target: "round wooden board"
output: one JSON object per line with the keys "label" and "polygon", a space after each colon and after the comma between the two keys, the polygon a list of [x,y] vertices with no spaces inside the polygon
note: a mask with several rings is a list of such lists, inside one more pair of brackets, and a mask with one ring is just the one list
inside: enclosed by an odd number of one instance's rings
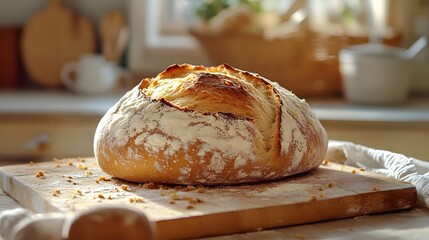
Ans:
{"label": "round wooden board", "polygon": [[94,30],[88,19],[76,15],[71,11],[62,6],[60,0],[50,0],[46,9],[43,10],[30,18],[23,31],[22,40],[22,58],[27,71],[32,78],[38,83],[43,86],[50,87],[57,87],[61,85],[60,76],[61,67],[67,62],[77,60],[82,54],[95,52],[95,35]]}

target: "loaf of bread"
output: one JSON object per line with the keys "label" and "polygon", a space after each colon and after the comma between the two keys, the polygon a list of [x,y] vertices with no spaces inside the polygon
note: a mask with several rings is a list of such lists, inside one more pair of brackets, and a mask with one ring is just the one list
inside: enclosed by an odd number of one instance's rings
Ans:
{"label": "loaf of bread", "polygon": [[95,133],[94,146],[95,156],[101,169],[114,177],[135,182],[149,182],[175,184],[201,184],[205,185],[249,183],[276,179],[314,169],[323,161],[327,148],[327,134],[307,103],[279,85],[256,74],[240,70],[225,64],[215,67],[207,67],[185,64],[170,66],[156,77],[142,80],[139,85],[124,95],[105,115],[100,122]]}

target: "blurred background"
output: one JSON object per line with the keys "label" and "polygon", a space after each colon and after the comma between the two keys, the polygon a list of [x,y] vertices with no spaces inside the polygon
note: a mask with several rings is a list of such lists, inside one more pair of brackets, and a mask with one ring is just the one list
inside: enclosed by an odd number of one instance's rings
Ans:
{"label": "blurred background", "polygon": [[[393,151],[424,159],[429,159],[429,110],[429,48],[422,44],[414,56],[407,58],[406,50],[422,37],[429,37],[429,0],[242,0],[0,0],[0,164],[22,161],[81,156],[92,156],[92,141],[96,126],[102,115],[127,91],[137,84],[144,77],[152,77],[173,63],[188,63],[207,66],[227,63],[235,67],[254,72],[279,83],[310,103],[332,139],[344,140]],[[370,43],[377,48],[361,51],[350,47]],[[340,54],[348,48],[351,62]],[[351,95],[363,96],[360,101]]]}

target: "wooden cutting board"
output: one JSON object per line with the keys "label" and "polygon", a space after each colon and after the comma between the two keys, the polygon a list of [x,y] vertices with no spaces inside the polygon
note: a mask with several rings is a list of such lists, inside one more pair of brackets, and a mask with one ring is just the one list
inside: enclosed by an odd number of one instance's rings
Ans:
{"label": "wooden cutting board", "polygon": [[[37,212],[62,211],[77,211],[106,204],[128,205],[142,210],[156,225],[160,239],[175,239],[192,238],[245,232],[290,225],[345,218],[368,214],[412,208],[416,203],[416,190],[411,184],[346,166],[329,163],[309,172],[277,181],[263,183],[234,186],[174,188],[135,184],[115,179],[103,182],[102,178],[108,176],[101,171],[93,158],[79,158],[40,163],[5,166],[0,168],[0,184],[3,190],[24,206]],[[37,178],[35,174],[40,171],[44,171],[44,177]]]}
{"label": "wooden cutting board", "polygon": [[61,85],[60,78],[60,70],[63,65],[68,62],[77,60],[82,54],[95,52],[95,32],[89,20],[74,13],[61,5],[61,0],[49,0],[48,7],[30,18],[24,27],[21,42],[22,56],[25,67],[30,76],[39,84],[46,87],[57,87]]}

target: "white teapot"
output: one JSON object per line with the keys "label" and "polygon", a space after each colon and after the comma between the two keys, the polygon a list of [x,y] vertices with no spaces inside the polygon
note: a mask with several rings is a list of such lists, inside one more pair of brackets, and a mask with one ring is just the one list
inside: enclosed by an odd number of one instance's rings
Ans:
{"label": "white teapot", "polygon": [[60,74],[61,80],[65,87],[72,91],[80,93],[101,93],[110,91],[116,86],[119,73],[119,68],[114,64],[106,61],[102,55],[96,54],[87,54],[80,57],[79,61],[66,63],[62,68]]}

